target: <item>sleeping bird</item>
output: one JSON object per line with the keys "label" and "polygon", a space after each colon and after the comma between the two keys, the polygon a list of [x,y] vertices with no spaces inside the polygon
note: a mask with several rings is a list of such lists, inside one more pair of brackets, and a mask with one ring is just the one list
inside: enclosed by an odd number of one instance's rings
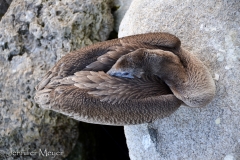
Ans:
{"label": "sleeping bird", "polygon": [[160,118],[168,116],[178,109],[182,104],[192,107],[202,107],[208,104],[213,98],[215,94],[215,84],[208,69],[198,58],[181,47],[181,42],[177,37],[168,33],[147,33],[101,42],[81,49],[73,52],[69,53],[57,62],[55,66],[47,73],[36,87],[35,101],[43,108],[53,110],[69,116],[80,121],[92,123],[111,125],[128,125],[133,124],[148,123]]}

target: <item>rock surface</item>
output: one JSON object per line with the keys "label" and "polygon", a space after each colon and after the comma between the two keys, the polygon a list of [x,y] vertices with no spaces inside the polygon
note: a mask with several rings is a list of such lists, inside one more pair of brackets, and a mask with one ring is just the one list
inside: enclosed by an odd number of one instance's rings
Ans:
{"label": "rock surface", "polygon": [[[54,159],[61,159],[67,155],[73,148],[78,137],[78,131],[77,122],[62,115],[49,111],[44,111],[35,104],[33,97],[35,93],[35,86],[46,72],[63,56],[70,51],[100,41],[106,40],[113,27],[113,20],[110,5],[110,0],[46,0],[14,0],[11,4],[9,9],[0,22],[0,109],[0,159],[8,156],[12,159],[50,159],[50,157],[38,156],[39,150],[54,152],[62,152]],[[20,151],[38,152],[34,155],[14,155],[10,152]]]}
{"label": "rock surface", "polygon": [[113,14],[114,18],[114,29],[117,33],[118,32],[120,24],[126,12],[130,6],[132,1],[133,0],[114,0],[113,2],[113,6],[114,10],[115,10]]}
{"label": "rock surface", "polygon": [[119,37],[141,33],[154,32],[169,32],[179,37],[182,42],[182,46],[198,56],[209,69],[215,80],[217,91],[216,96],[210,104],[203,108],[191,108],[183,106],[173,114],[167,118],[162,119],[149,124],[145,124],[133,126],[125,126],[125,132],[131,160],[159,160],[177,160],[181,159],[210,160],[218,160],[222,159],[227,160],[235,160],[240,159],[240,86],[239,84],[240,74],[239,70],[240,66],[240,4],[238,0],[226,1],[205,0],[201,1],[193,1],[175,0],[163,1],[155,0],[151,1],[145,0],[133,0],[133,1],[120,26],[119,33]]}

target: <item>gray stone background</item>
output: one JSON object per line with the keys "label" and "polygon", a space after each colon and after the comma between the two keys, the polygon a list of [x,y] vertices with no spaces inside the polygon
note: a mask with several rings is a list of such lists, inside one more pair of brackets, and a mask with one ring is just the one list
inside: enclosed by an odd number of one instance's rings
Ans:
{"label": "gray stone background", "polygon": [[[79,132],[78,127],[78,122],[55,112],[42,110],[34,101],[33,97],[35,92],[34,86],[38,83],[41,78],[62,56],[71,51],[97,42],[106,40],[113,29],[113,17],[111,13],[111,0],[28,0],[14,0],[1,20],[0,25],[0,107],[0,158],[17,159],[49,159],[49,157],[34,156],[14,156],[10,155],[10,151],[27,151],[32,152],[42,150],[63,152],[54,159],[61,159],[66,156],[71,152],[77,141]],[[6,7],[4,3],[0,3],[0,7]]]}
{"label": "gray stone background", "polygon": [[183,47],[199,57],[209,69],[215,80],[217,91],[215,98],[210,104],[203,108],[191,108],[183,106],[169,117],[156,121],[150,124],[145,124],[133,126],[125,126],[125,132],[131,160],[192,160],[240,160],[240,71],[240,4],[238,0],[224,1],[226,0],[209,0],[197,1],[191,0],[187,1],[181,0],[174,0],[164,1],[154,0],[150,1],[146,0],[134,0],[121,23],[119,31],[119,37],[141,33],[156,32],[162,31],[172,33],[181,39]]}
{"label": "gray stone background", "polygon": [[[131,1],[121,0],[112,1],[108,0],[61,0],[48,0],[14,0],[0,23],[0,124],[0,156],[9,152],[9,147],[13,150],[43,148],[63,151],[63,155],[55,159],[61,159],[71,152],[77,140],[78,132],[77,122],[57,113],[40,109],[33,100],[34,87],[42,76],[63,56],[70,51],[100,41],[106,40],[113,29],[119,30],[119,37],[136,34],[162,31],[174,34],[182,40],[182,46],[198,56],[210,70],[217,86],[216,98],[205,108],[190,108],[183,106],[169,117],[148,124],[125,126],[125,132],[131,160],[176,160],[204,160],[240,160],[240,120],[239,116],[240,98],[239,72],[240,64],[240,4],[238,0],[214,0],[192,1],[174,0],[164,1],[154,0],[150,1],[144,0],[135,0]],[[0,2],[0,16],[5,13],[4,8],[12,2],[5,0]],[[42,157],[24,156],[24,159],[45,159]],[[111,9],[117,10],[112,15]],[[23,159],[20,155],[17,159]]]}

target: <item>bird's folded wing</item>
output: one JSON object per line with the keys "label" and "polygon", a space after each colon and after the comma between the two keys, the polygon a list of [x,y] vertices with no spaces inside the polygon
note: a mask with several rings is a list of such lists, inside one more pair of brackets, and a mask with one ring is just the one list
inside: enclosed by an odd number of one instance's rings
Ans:
{"label": "bird's folded wing", "polygon": [[124,40],[119,39],[120,43],[118,45],[112,46],[108,48],[108,52],[98,57],[97,60],[91,63],[84,68],[83,71],[102,71],[107,72],[116,62],[120,57],[136,50],[142,48],[155,49],[159,48],[156,46],[152,46],[148,44],[140,43],[135,42],[131,43],[129,41],[122,39]]}
{"label": "bird's folded wing", "polygon": [[54,67],[45,75],[40,83],[36,86],[36,90],[40,90],[44,88],[47,84],[56,79],[60,79],[74,74],[74,73],[82,70],[89,71],[104,71],[104,72],[108,71],[117,60],[121,56],[129,53],[137,49],[143,48],[152,49],[164,49],[168,50],[177,49],[180,47],[180,40],[176,37],[170,34],[166,33],[149,33],[147,34],[137,35],[115,39],[108,41],[97,43],[93,45],[85,47],[79,50],[69,53],[60,59]]}
{"label": "bird's folded wing", "polygon": [[129,48],[124,47],[121,45],[115,45],[117,46],[112,46],[108,48],[108,51],[104,54],[98,57],[97,60],[91,63],[84,68],[83,71],[105,71],[105,72],[109,70],[113,65],[121,56],[129,53],[133,51]]}
{"label": "bird's folded wing", "polygon": [[176,37],[167,33],[149,33],[145,35],[138,35],[127,37],[126,37],[119,39],[118,43],[109,47],[107,52],[104,54],[98,57],[96,61],[93,62],[86,66],[87,67],[82,70],[87,71],[102,71],[107,72],[120,57],[124,55],[134,51],[141,48],[154,49],[156,49],[175,50],[179,49],[181,43],[179,39]]}
{"label": "bird's folded wing", "polygon": [[172,94],[171,90],[169,88],[162,80],[157,77],[153,76],[144,76],[141,78],[136,78],[132,79],[122,78],[113,77],[103,72],[83,71],[79,71],[81,72],[76,72],[74,76],[71,76],[71,80],[75,82],[74,85],[79,88],[89,90],[88,94],[101,98],[101,101],[106,101],[113,104],[135,99],[142,99],[147,98],[153,96]]}

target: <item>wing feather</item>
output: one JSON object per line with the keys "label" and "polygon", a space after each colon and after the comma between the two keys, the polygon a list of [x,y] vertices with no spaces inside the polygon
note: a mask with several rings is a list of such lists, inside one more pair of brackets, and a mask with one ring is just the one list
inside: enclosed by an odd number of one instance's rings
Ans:
{"label": "wing feather", "polygon": [[133,99],[147,98],[148,97],[160,95],[170,94],[172,93],[168,86],[160,79],[154,76],[143,76],[143,78],[136,78],[132,79],[112,77],[105,73],[101,71],[100,72],[86,71],[79,71],[82,73],[77,73],[71,78],[75,83],[74,85],[81,89],[85,89],[89,90],[87,93],[96,97],[100,97],[102,101],[106,101],[113,104],[118,103],[122,103],[123,101],[127,101]]}

